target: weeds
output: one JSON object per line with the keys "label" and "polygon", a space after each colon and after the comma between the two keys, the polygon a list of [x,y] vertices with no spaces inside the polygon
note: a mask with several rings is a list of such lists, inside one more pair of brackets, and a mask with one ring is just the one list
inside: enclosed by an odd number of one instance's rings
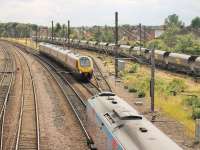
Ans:
{"label": "weeds", "polygon": [[173,79],[169,84],[167,87],[167,92],[172,95],[175,96],[178,94],[180,94],[180,93],[185,91],[186,87],[186,85],[184,81],[179,79]]}
{"label": "weeds", "polygon": [[139,68],[139,64],[132,64],[132,65],[129,70],[128,73],[137,73]]}

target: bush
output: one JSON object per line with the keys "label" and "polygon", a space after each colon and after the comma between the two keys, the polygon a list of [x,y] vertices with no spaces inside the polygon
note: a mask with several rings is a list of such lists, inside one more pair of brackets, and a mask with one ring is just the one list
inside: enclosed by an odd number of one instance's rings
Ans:
{"label": "bush", "polygon": [[128,72],[131,73],[136,73],[138,71],[139,67],[139,65],[137,64],[132,64],[132,65]]}
{"label": "bush", "polygon": [[124,89],[128,89],[128,86],[126,85],[125,84]]}
{"label": "bush", "polygon": [[192,114],[192,118],[195,119],[199,119],[200,117],[200,108],[198,106],[197,108],[193,108]]}
{"label": "bush", "polygon": [[146,95],[144,91],[142,90],[141,89],[138,93],[138,97],[141,98],[145,97]]}
{"label": "bush", "polygon": [[185,99],[185,101],[186,105],[191,106],[195,108],[195,107],[199,107],[200,109],[200,98],[194,95],[194,96],[189,97]]}
{"label": "bush", "polygon": [[167,87],[167,91],[171,94],[175,95],[174,96],[182,92],[184,92],[185,88],[186,90],[186,85],[184,81],[179,79],[173,79],[169,84]]}
{"label": "bush", "polygon": [[129,92],[132,93],[136,93],[137,92],[137,88],[136,90],[135,86],[129,86],[128,89]]}

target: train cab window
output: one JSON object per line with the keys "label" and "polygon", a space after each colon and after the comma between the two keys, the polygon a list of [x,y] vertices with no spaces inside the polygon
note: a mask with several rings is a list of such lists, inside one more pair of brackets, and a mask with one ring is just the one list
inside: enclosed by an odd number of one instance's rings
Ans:
{"label": "train cab window", "polygon": [[90,65],[90,60],[86,57],[81,57],[80,60],[80,66],[85,67],[89,67]]}
{"label": "train cab window", "polygon": [[112,114],[107,113],[105,114],[104,115],[104,116],[108,121],[110,124],[114,124],[115,122],[115,121],[111,115]]}

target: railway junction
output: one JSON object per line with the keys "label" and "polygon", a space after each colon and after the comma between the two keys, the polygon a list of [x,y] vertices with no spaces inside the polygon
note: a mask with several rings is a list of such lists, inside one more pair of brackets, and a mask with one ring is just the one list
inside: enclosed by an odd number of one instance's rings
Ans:
{"label": "railway junction", "polygon": [[[91,138],[93,133],[88,133],[88,127],[85,125],[89,123],[86,115],[87,111],[88,99],[103,91],[112,92],[119,96],[131,106],[137,110],[149,120],[148,122],[152,121],[156,133],[158,128],[173,140],[169,142],[169,147],[178,144],[173,148],[191,150],[196,148],[191,137],[184,135],[184,127],[179,123],[163,114],[159,114],[153,122],[152,119],[152,114],[146,110],[150,108],[145,105],[137,105],[137,102],[142,99],[134,97],[123,88],[123,83],[115,81],[114,75],[108,74],[108,68],[105,68],[102,61],[96,53],[89,52],[86,50],[77,50],[81,55],[90,56],[94,63],[93,78],[88,82],[82,81],[76,78],[74,74],[68,70],[56,60],[39,53],[37,49],[34,49],[15,42],[1,40],[0,45],[1,59],[0,64],[1,74],[0,78],[1,82],[1,126],[1,149],[74,149],[81,150],[95,148],[94,136],[93,138]],[[141,132],[146,132],[146,129],[142,125]],[[164,143],[168,142],[168,138],[167,138]],[[146,146],[140,146],[145,149]],[[105,57],[103,53],[101,57]],[[160,134],[158,137],[162,137]]]}

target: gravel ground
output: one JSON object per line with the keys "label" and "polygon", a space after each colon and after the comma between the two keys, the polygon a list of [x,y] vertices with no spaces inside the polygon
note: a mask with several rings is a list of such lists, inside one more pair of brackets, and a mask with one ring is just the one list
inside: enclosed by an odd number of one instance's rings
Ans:
{"label": "gravel ground", "polygon": [[[22,72],[20,67],[19,60],[18,60],[16,55],[14,55],[14,56],[16,60],[16,67],[18,67],[15,74],[14,86],[12,89],[11,94],[9,97],[6,113],[5,117],[4,130],[3,143],[4,141],[3,149],[14,149],[16,137],[17,124],[18,124],[19,111],[21,102],[21,96],[22,76]],[[7,46],[3,43],[0,43],[1,46]],[[12,47],[7,47],[10,48]]]}
{"label": "gravel ground", "polygon": [[[150,112],[149,104],[147,104],[146,100],[137,98],[137,96],[132,93],[129,93],[128,90],[124,89],[124,87],[123,83],[118,80],[119,79],[116,80],[113,74],[109,74],[109,72],[113,72],[112,71],[105,67],[103,64],[101,59],[99,59],[99,56],[104,57],[102,54],[98,54],[94,52],[90,52],[86,50],[76,50],[83,54],[92,56],[93,57],[94,57],[98,65],[102,71],[105,77],[106,75],[107,79],[107,80],[110,84],[112,88],[115,93],[126,101],[132,106],[136,109],[148,119],[150,120],[152,119],[152,115]],[[198,150],[200,149],[199,145],[193,145],[193,141],[190,137],[186,136],[185,130],[184,130],[183,126],[179,123],[163,114],[159,110],[155,110],[157,111],[156,116],[156,122],[153,123],[172,139],[185,150]],[[135,102],[139,102],[138,101],[143,103],[143,105],[135,105]]]}

